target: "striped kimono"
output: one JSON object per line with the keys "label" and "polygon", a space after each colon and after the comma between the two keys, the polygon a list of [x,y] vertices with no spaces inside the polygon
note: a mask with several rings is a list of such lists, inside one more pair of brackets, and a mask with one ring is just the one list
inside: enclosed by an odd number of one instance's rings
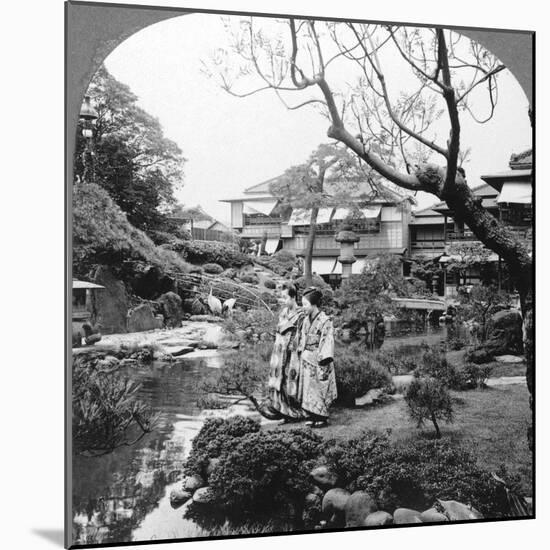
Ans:
{"label": "striped kimono", "polygon": [[304,315],[303,309],[298,308],[292,312],[285,308],[280,314],[277,328],[277,332],[270,363],[270,374],[268,382],[269,394],[269,409],[270,418],[284,418],[299,419],[305,417],[300,405],[300,366],[297,349],[297,339]]}
{"label": "striped kimono", "polygon": [[302,324],[298,348],[300,355],[300,383],[301,405],[303,410],[311,415],[327,418],[329,416],[328,409],[330,405],[337,397],[336,380],[333,361],[334,349],[334,333],[331,319],[320,310],[312,321],[307,315]]}

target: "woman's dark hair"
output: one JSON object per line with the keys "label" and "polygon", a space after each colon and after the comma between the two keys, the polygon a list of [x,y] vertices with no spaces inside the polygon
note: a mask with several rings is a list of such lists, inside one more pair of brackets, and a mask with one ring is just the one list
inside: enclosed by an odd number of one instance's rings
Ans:
{"label": "woman's dark hair", "polygon": [[322,299],[322,292],[318,288],[314,287],[308,287],[304,292],[302,298],[307,298],[310,304],[316,306],[320,306]]}
{"label": "woman's dark hair", "polygon": [[282,290],[286,290],[287,291],[290,298],[292,298],[296,299],[297,297],[297,290],[295,286],[292,283],[288,282],[284,282],[282,286]]}

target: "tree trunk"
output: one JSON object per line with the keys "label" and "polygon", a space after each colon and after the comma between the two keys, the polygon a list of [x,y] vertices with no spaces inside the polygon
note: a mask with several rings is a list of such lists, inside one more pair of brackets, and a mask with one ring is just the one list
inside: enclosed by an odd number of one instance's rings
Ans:
{"label": "tree trunk", "polygon": [[304,255],[304,265],[305,287],[312,286],[313,282],[312,273],[312,260],[315,240],[316,232],[316,225],[319,208],[317,207],[313,207],[311,212],[309,232]]}
{"label": "tree trunk", "polygon": [[431,419],[434,425],[436,432],[436,438],[439,439],[441,438],[441,434],[440,429],[438,425],[437,420],[434,413],[432,411],[431,415]]}

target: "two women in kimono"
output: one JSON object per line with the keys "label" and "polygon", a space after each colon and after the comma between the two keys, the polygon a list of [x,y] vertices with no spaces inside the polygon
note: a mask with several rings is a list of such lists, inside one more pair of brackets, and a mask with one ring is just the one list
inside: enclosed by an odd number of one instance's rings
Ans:
{"label": "two women in kimono", "polygon": [[291,284],[286,283],[282,290],[284,305],[279,318],[276,337],[270,364],[270,374],[268,384],[270,396],[267,417],[281,419],[285,422],[308,420],[307,424],[317,428],[326,426],[329,414],[327,410],[336,397],[336,382],[333,362],[334,344],[333,326],[328,316],[320,308],[322,294],[320,290],[314,287],[307,288],[302,297],[303,308],[299,308],[296,301],[297,295],[296,288]]}

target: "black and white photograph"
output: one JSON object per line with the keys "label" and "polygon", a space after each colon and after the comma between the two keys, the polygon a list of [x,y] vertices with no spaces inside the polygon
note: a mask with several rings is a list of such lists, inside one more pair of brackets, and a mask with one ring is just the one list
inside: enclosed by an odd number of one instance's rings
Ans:
{"label": "black and white photograph", "polygon": [[330,18],[311,10],[300,15],[282,13],[202,10],[181,5],[174,9],[76,1],[65,3],[66,217],[66,547],[78,547],[312,533],[314,545],[333,532],[366,531],[407,527],[436,528],[443,544],[451,525],[535,518],[534,232],[535,172],[534,32],[525,28],[480,28],[472,14],[471,26],[456,26],[453,17],[414,23],[378,20],[341,18],[336,4]]}

